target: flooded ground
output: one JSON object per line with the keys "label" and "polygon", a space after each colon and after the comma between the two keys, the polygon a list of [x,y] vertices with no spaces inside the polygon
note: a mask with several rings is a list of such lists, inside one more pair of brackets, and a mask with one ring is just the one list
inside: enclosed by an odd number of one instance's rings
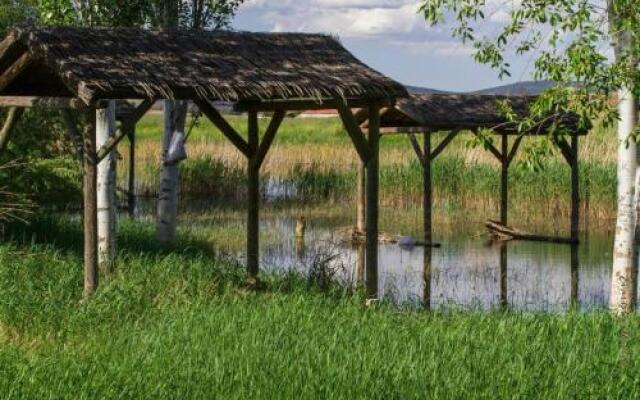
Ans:
{"label": "flooded ground", "polygon": [[[586,309],[606,307],[609,295],[612,237],[610,233],[591,233],[582,237],[581,245],[573,247],[565,244],[513,241],[503,245],[490,243],[481,219],[459,218],[452,222],[434,221],[434,240],[442,247],[425,249],[424,247],[402,248],[396,244],[379,244],[379,293],[381,297],[399,304],[423,304],[428,301],[432,307],[458,307],[474,309],[493,309],[507,306],[517,310],[562,311],[574,305]],[[261,269],[271,271],[297,271],[307,276],[320,273],[346,284],[355,284],[363,277],[364,248],[344,241],[343,229],[353,224],[352,210],[339,204],[324,204],[313,209],[279,207],[276,211],[266,209],[261,216],[261,242]],[[222,212],[204,202],[191,203],[189,216],[182,217],[186,229],[236,232],[243,239],[245,222],[243,209]],[[421,230],[420,210],[382,209],[380,229],[392,233],[419,237]],[[219,250],[232,253],[242,259],[244,255],[244,246],[237,243],[226,248],[227,240],[216,241]],[[295,237],[295,226],[298,215],[306,215],[307,224],[304,241]],[[139,214],[152,216],[152,205],[139,209]],[[431,273],[425,276],[425,265],[431,265]],[[552,224],[547,228],[557,233],[559,229]]]}

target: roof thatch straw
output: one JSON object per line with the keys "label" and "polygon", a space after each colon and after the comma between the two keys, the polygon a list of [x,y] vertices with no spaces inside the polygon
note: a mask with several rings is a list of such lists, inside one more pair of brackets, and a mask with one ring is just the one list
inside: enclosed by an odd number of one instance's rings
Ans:
{"label": "roof thatch straw", "polygon": [[[398,132],[410,128],[424,128],[432,130],[474,129],[481,128],[491,129],[499,133],[517,133],[517,123],[509,121],[505,114],[504,105],[508,105],[515,114],[515,120],[526,118],[529,114],[530,108],[537,96],[507,95],[445,94],[429,94],[427,95],[414,95],[398,100],[395,107],[384,110],[381,116],[381,126],[389,131],[395,127]],[[578,127],[578,116],[573,114],[564,114],[546,116],[530,129],[529,134],[546,134],[554,123],[559,127],[575,133],[585,133],[585,130]],[[367,119],[366,110],[362,109],[357,116],[362,123]]]}
{"label": "roof thatch straw", "polygon": [[174,31],[170,32],[155,32],[142,29],[118,28],[45,27],[16,29],[0,44],[0,73],[21,55],[19,51],[1,51],[6,48],[29,50],[37,59],[30,69],[31,78],[20,77],[1,94],[49,95],[64,90],[88,103],[100,99],[138,98],[203,99],[227,101],[281,99],[328,99],[338,97],[360,99],[392,99],[407,95],[404,87],[361,63],[335,39],[327,35],[292,33],[205,32]]}

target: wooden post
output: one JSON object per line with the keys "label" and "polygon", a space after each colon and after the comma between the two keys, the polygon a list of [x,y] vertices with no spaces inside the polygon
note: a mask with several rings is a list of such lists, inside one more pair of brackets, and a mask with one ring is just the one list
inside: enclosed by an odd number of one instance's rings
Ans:
{"label": "wooden post", "polygon": [[378,298],[378,233],[379,165],[379,155],[380,111],[379,106],[371,105],[369,108],[369,146],[370,156],[367,162],[366,167],[367,176],[366,183],[366,275],[366,293],[368,298]]}
{"label": "wooden post", "polygon": [[423,158],[421,162],[423,170],[423,232],[425,245],[423,252],[423,278],[424,282],[423,299],[424,307],[429,310],[431,306],[431,277],[432,249],[431,245],[432,241],[432,180],[431,163],[432,159],[431,154],[431,132],[425,131],[423,135],[423,148],[422,152]]}
{"label": "wooden post", "polygon": [[357,178],[356,211],[356,229],[358,234],[364,234],[365,230],[366,200],[366,169],[364,163],[358,160]]}
{"label": "wooden post", "polygon": [[365,246],[362,242],[355,243],[356,249],[356,280],[358,287],[362,287],[365,281]]}
{"label": "wooden post", "polygon": [[135,138],[135,124],[126,122],[128,123],[123,124],[122,128],[127,136],[129,141],[129,161],[128,165],[129,169],[128,174],[127,197],[127,205],[129,216],[134,219],[135,207],[135,154],[136,147]]}
{"label": "wooden post", "polygon": [[4,152],[12,134],[14,130],[15,126],[23,113],[24,109],[23,108],[11,107],[7,114],[6,120],[0,132],[0,155]]}
{"label": "wooden post", "polygon": [[571,307],[577,309],[579,305],[579,255],[578,250],[579,248],[577,243],[573,243],[571,246],[571,288],[570,301]]}
{"label": "wooden post", "polygon": [[508,309],[508,252],[507,243],[503,243],[500,247],[500,308],[504,310]]}
{"label": "wooden post", "polygon": [[506,226],[508,222],[508,170],[509,166],[508,153],[509,152],[508,145],[508,136],[503,133],[502,138],[501,149],[501,155],[500,159],[501,163],[501,188],[500,211],[500,220],[501,224]]}
{"label": "wooden post", "polygon": [[580,205],[579,182],[578,146],[578,136],[574,134],[571,138],[571,146],[572,152],[571,165],[571,224],[570,229],[572,242],[577,243],[579,240],[579,209]]}
{"label": "wooden post", "polygon": [[423,169],[423,221],[424,240],[427,245],[432,244],[432,183],[431,160],[432,162],[431,153],[431,132],[424,132],[423,157],[422,163]]}
{"label": "wooden post", "polygon": [[259,185],[259,165],[256,161],[256,156],[259,143],[259,135],[258,116],[257,111],[249,111],[248,116],[248,143],[251,155],[248,159],[247,172],[248,199],[247,212],[247,269],[250,281],[257,281],[259,270],[259,204],[260,200]]}
{"label": "wooden post", "polygon": [[84,294],[85,298],[91,296],[95,291],[98,284],[97,261],[97,163],[96,155],[95,118],[95,110],[90,110],[87,114],[88,121],[83,133],[84,146],[83,157],[83,163],[84,175],[83,179],[84,213]]}

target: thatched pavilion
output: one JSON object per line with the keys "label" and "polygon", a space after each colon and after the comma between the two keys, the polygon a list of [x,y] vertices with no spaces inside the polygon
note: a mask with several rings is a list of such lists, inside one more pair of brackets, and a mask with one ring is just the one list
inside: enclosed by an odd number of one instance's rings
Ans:
{"label": "thatched pavilion", "polygon": [[[384,107],[381,111],[379,119],[372,126],[368,109],[360,109],[355,116],[364,132],[371,128],[384,134],[407,134],[409,139],[423,169],[423,218],[425,250],[424,254],[425,284],[424,299],[430,299],[430,280],[432,233],[432,184],[431,163],[457,135],[467,132],[478,136],[485,129],[500,138],[499,149],[490,141],[483,141],[484,146],[497,158],[501,165],[500,221],[488,221],[487,226],[500,236],[519,235],[520,239],[572,244],[571,260],[572,274],[577,274],[578,255],[576,246],[579,240],[579,193],[578,138],[588,133],[590,126],[581,124],[577,115],[569,114],[550,115],[523,133],[514,121],[528,116],[536,97],[515,95],[508,96],[461,94],[429,94],[425,95],[414,95],[398,100],[394,106]],[[508,170],[524,137],[550,135],[551,140],[558,148],[571,169],[571,199],[570,238],[520,233],[508,227]],[[500,258],[501,274],[501,303],[506,306],[506,281],[507,247],[502,245]],[[437,132],[446,132],[446,136],[437,146],[432,147],[431,135]],[[505,116],[504,104],[509,106],[516,118],[511,121]],[[365,209],[365,198],[358,196],[359,210]],[[577,297],[577,286],[572,285],[572,299]],[[423,134],[423,144],[418,141],[416,134]],[[363,187],[357,191],[363,194]],[[509,137],[513,138],[510,147]],[[363,220],[359,214],[358,221]]]}
{"label": "thatched pavilion", "polygon": [[[250,277],[256,277],[259,270],[258,249],[259,169],[287,111],[334,108],[339,111],[347,131],[367,171],[366,264],[366,285],[369,296],[377,296],[378,176],[379,109],[393,106],[397,98],[408,96],[404,87],[361,63],[331,36],[311,34],[223,32],[155,32],[139,29],[49,27],[16,29],[0,44],[0,107],[50,107],[83,112],[86,122],[83,136],[85,261],[85,293],[91,294],[97,287],[96,166],[122,139],[153,101],[159,99],[191,99],[200,109],[247,158],[248,176],[247,266]],[[105,108],[105,99],[138,99],[143,101],[111,141],[96,150],[95,130],[97,109]],[[233,101],[237,108],[249,114],[246,139],[232,128],[213,105],[212,101]],[[364,135],[352,113],[351,108],[366,108],[368,116],[368,137]],[[258,125],[258,112],[274,112],[271,122],[261,139]],[[7,128],[16,121],[9,118]]]}

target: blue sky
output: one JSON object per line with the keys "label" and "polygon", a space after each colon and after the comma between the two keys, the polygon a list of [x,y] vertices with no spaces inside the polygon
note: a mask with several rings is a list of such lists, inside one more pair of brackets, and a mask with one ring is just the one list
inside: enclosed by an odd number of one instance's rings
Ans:
{"label": "blue sky", "polygon": [[[239,30],[262,31],[321,32],[338,36],[344,45],[362,61],[402,83],[444,90],[468,91],[530,79],[526,60],[519,60],[513,63],[512,78],[500,81],[495,71],[486,66],[475,63],[472,58],[470,49],[463,47],[457,39],[450,38],[450,26],[428,27],[422,16],[417,13],[419,0],[248,0],[239,10],[234,23],[234,28]],[[488,32],[495,31],[507,15],[498,7],[482,27]]]}

